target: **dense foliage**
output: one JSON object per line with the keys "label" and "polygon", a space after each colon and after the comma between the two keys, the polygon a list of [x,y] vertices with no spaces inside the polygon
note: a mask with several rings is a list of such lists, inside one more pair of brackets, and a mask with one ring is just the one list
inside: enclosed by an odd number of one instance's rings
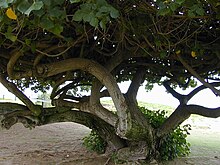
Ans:
{"label": "dense foliage", "polygon": [[[118,67],[116,73],[117,81],[129,80],[134,73],[134,67],[148,67],[146,79],[147,81],[147,89],[151,89],[153,83],[161,83],[161,78],[165,76],[172,81],[173,85],[178,85],[184,88],[188,86],[195,86],[194,78],[218,79],[219,71],[216,67],[218,66],[217,62],[220,58],[219,51],[219,29],[220,5],[217,0],[199,1],[195,0],[189,1],[184,0],[168,1],[159,0],[155,1],[141,1],[135,0],[131,1],[81,0],[72,1],[58,0],[12,0],[8,1],[1,1],[0,6],[1,17],[0,15],[1,35],[0,43],[3,53],[6,49],[12,53],[18,50],[22,54],[21,61],[14,69],[18,72],[23,72],[24,68],[31,68],[37,65],[38,63],[45,64],[52,61],[58,61],[64,58],[81,57],[92,59],[101,63],[106,63],[110,57],[114,57],[121,53],[120,51],[124,49],[135,55],[129,55],[125,63]],[[32,85],[43,91],[42,86],[53,85],[58,79],[51,76],[50,80],[35,78],[21,80],[25,87]],[[79,83],[87,83],[92,80],[90,76],[85,77],[80,73],[76,72],[77,76],[82,77]],[[31,54],[41,55],[45,57],[40,61],[36,60]],[[35,62],[32,64],[27,60]],[[28,61],[29,65],[24,64]],[[211,68],[209,64],[213,64]],[[1,71],[5,71],[4,67]]]}

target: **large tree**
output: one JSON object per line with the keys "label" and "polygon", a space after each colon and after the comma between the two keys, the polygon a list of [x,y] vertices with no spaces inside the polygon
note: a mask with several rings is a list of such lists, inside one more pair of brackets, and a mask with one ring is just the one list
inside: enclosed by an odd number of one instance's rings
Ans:
{"label": "large tree", "polygon": [[[150,1],[131,0],[127,1],[121,0],[108,1],[104,0],[10,0],[0,2],[0,82],[24,103],[23,105],[12,103],[0,103],[1,127],[9,128],[19,121],[28,127],[38,126],[58,122],[69,121],[79,123],[91,128],[104,138],[111,149],[116,150],[128,159],[149,159],[157,156],[159,140],[175,128],[192,114],[196,114],[208,117],[216,118],[220,116],[220,107],[212,109],[198,105],[189,105],[188,101],[199,92],[208,87],[216,96],[220,95],[218,88],[220,84],[220,4],[218,0],[182,0],[168,1],[158,0]],[[179,105],[167,120],[157,129],[153,128],[147,119],[138,108],[136,97],[139,87],[144,81],[148,82],[145,89],[150,90],[155,83],[163,85],[169,93],[179,100]],[[50,97],[53,107],[45,108],[34,104],[22,91],[29,87],[39,92],[49,87],[53,89]],[[109,97],[113,100],[117,113],[113,112],[103,106],[99,100],[103,97]],[[202,84],[187,95],[183,95],[175,91],[176,87],[184,89],[190,86],[195,87],[197,79]],[[131,83],[126,93],[121,92],[118,83],[130,80]],[[84,96],[80,94],[83,90],[90,91],[90,96]],[[132,151],[126,156],[127,150]]]}

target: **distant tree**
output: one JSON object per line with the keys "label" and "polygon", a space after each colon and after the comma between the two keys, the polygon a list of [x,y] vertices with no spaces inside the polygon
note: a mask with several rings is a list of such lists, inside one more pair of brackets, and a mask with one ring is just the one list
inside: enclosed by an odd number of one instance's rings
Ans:
{"label": "distant tree", "polygon": [[[9,128],[15,123],[20,122],[29,127],[59,122],[68,121],[79,123],[91,128],[106,140],[108,146],[115,150],[122,152],[125,147],[130,148],[131,154],[125,159],[147,159],[156,158],[159,141],[192,114],[196,114],[208,117],[216,118],[220,116],[220,107],[212,109],[197,105],[189,105],[188,101],[201,90],[209,88],[216,96],[220,96],[220,92],[217,88],[220,84],[220,4],[218,0],[193,0],[189,1],[185,0],[166,1],[160,0],[149,1],[131,0],[127,1],[121,0],[108,1],[104,0],[9,0],[0,2],[0,81],[5,87],[22,101],[25,105],[10,103],[0,103],[0,113],[3,118],[2,127]],[[136,97],[139,87],[143,81],[147,82],[146,89],[150,91],[155,83],[161,84],[181,103],[171,115],[158,129],[152,127],[148,120],[138,108]],[[50,108],[45,108],[36,105],[27,97],[23,94],[22,90],[31,86],[36,91],[43,91],[50,86],[53,90],[50,98],[54,107]],[[101,97],[111,97],[117,110],[116,114],[103,107],[100,102]],[[184,89],[190,86],[196,87],[196,79],[203,84],[187,95],[183,95],[175,91],[176,86]],[[123,94],[119,88],[118,83],[131,80],[129,90]],[[91,96],[81,96],[76,89],[91,91]]]}

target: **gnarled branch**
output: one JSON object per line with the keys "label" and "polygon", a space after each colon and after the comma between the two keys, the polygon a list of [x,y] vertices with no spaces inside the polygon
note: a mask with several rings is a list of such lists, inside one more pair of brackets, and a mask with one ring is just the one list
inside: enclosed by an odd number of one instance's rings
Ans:
{"label": "gnarled branch", "polygon": [[7,80],[5,78],[1,73],[0,76],[0,82],[12,93],[16,96],[28,107],[30,111],[34,113],[34,114],[38,116],[41,112],[41,108],[38,106],[34,105],[32,101],[25,95],[24,96],[23,92],[18,89],[14,83],[10,82]]}

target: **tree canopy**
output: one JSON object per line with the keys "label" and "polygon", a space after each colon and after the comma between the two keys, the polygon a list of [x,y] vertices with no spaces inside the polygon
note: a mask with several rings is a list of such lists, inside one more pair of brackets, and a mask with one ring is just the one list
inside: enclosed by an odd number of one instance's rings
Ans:
{"label": "tree canopy", "polygon": [[[124,140],[133,141],[141,141],[145,138],[146,145],[155,153],[154,143],[186,119],[192,114],[197,114],[209,117],[220,117],[220,107],[212,109],[196,105],[188,105],[188,101],[201,90],[208,88],[218,97],[220,92],[217,88],[220,84],[220,2],[216,0],[171,0],[155,0],[151,1],[129,0],[116,0],[112,1],[102,0],[9,0],[0,2],[0,81],[9,91],[14,93],[25,105],[1,103],[0,114],[5,117],[2,121],[2,126],[8,128],[19,121],[28,126],[40,125],[62,121],[71,121],[80,123],[98,130],[100,134],[107,136],[115,132],[114,136],[112,135],[107,138],[115,148],[123,148]],[[147,81],[146,90],[151,90],[156,82],[164,86],[180,103],[174,112],[162,125],[159,129],[153,129],[137,107],[136,95],[139,87],[143,82]],[[50,97],[54,107],[48,108],[37,106],[26,96],[21,91],[29,87],[36,91],[43,91],[51,86],[53,90]],[[103,107],[100,102],[101,97],[111,97],[117,110],[116,114]],[[189,86],[193,87],[197,85],[195,79],[203,83],[186,96],[174,91],[177,86],[185,89]],[[117,84],[128,80],[132,81],[128,90],[124,95],[120,90]],[[81,96],[80,91],[91,91],[91,96]],[[138,132],[134,133],[139,128]]]}

